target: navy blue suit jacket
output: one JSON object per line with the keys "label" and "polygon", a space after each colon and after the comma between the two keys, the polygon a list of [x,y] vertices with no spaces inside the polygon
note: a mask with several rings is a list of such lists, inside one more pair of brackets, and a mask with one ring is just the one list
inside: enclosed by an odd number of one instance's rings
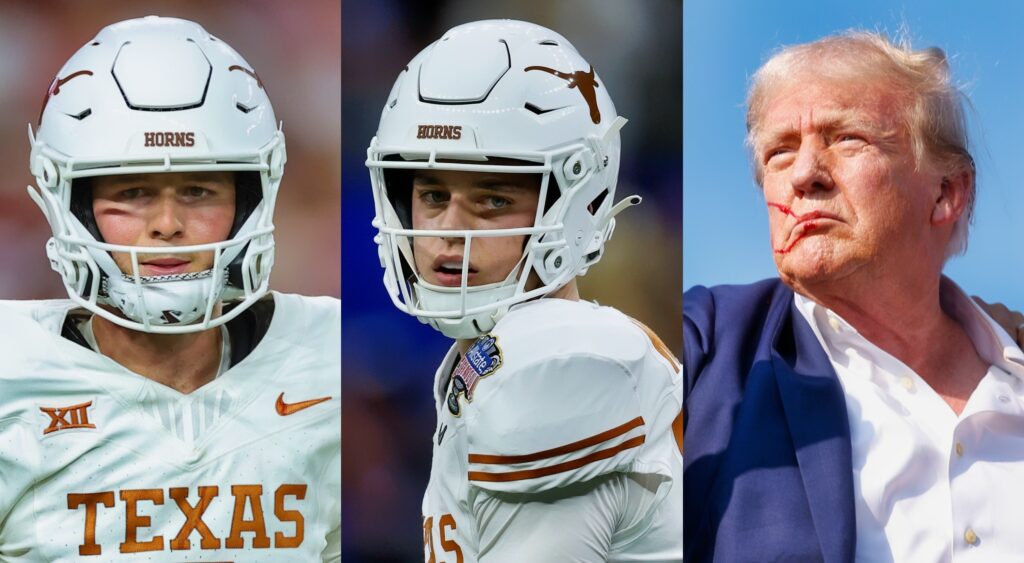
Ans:
{"label": "navy blue suit jacket", "polygon": [[685,561],[692,562],[755,562],[784,561],[852,563],[856,544],[850,433],[843,391],[828,358],[808,323],[793,306],[793,292],[776,278],[744,286],[695,287],[684,294],[685,437],[684,510]]}

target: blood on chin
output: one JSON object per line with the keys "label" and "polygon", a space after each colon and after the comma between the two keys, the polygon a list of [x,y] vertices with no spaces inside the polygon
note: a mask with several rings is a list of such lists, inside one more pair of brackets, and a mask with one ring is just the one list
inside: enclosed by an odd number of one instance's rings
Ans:
{"label": "blood on chin", "polygon": [[822,233],[807,237],[801,237],[800,241],[792,247],[788,253],[774,252],[774,261],[780,277],[787,285],[807,291],[809,287],[822,283],[832,283],[857,271],[861,265],[872,260],[872,256],[863,254],[842,241]]}
{"label": "blood on chin", "polygon": [[780,248],[775,248],[774,251],[777,254],[787,254],[792,250],[795,245],[811,233],[819,228],[820,224],[813,222],[807,222],[805,223],[801,223],[798,227],[799,231],[795,237],[787,244]]}

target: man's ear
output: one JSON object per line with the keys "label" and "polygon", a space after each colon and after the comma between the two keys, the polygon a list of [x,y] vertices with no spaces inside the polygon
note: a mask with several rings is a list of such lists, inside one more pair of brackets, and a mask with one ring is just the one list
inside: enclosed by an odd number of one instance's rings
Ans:
{"label": "man's ear", "polygon": [[934,204],[931,220],[932,225],[952,224],[966,211],[973,191],[974,179],[974,171],[967,169],[961,169],[942,178],[939,194]]}

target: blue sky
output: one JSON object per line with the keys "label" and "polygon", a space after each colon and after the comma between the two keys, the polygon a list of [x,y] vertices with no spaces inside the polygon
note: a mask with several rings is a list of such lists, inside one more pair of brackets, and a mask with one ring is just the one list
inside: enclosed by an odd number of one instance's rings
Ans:
{"label": "blue sky", "polygon": [[687,0],[684,4],[684,286],[749,282],[776,275],[768,242],[767,212],[752,175],[744,143],[744,98],[750,75],[780,46],[813,40],[822,36],[852,28],[878,30],[894,35],[905,27],[915,48],[939,46],[950,56],[954,76],[972,102],[972,150],[978,166],[978,199],[968,252],[950,261],[944,271],[970,293],[1024,310],[1024,163],[1024,33],[1024,4],[993,2],[916,1],[899,3],[871,0],[845,4],[803,1],[774,2]]}

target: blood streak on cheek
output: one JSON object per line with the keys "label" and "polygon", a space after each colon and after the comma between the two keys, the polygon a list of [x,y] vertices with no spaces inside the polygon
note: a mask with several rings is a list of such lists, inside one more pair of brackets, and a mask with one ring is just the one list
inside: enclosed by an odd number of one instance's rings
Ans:
{"label": "blood streak on cheek", "polygon": [[[776,208],[784,214],[789,216],[796,217],[796,215],[789,206],[772,202],[767,202],[767,206]],[[777,254],[787,254],[793,247],[804,235],[801,233],[800,235],[784,248],[780,249],[774,249]]]}
{"label": "blood streak on cheek", "polygon": [[785,205],[771,202],[769,202],[766,204],[770,207],[775,207],[783,213],[796,218],[796,214],[791,210],[791,208]]}

